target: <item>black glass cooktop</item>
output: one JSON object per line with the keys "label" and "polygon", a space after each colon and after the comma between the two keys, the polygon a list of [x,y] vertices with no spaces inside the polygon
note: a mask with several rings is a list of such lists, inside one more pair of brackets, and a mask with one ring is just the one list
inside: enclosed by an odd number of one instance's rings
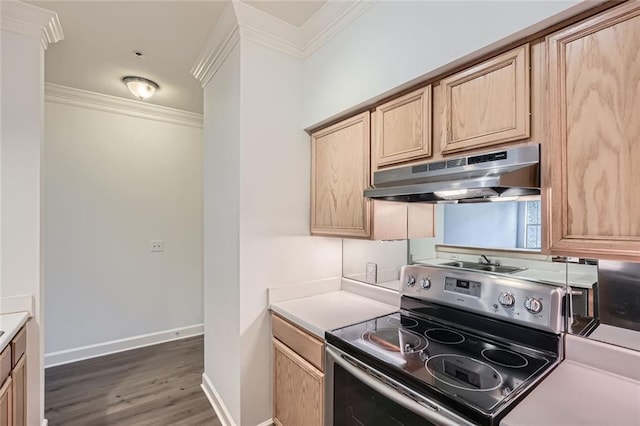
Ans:
{"label": "black glass cooktop", "polygon": [[399,376],[409,375],[416,384],[432,393],[440,394],[485,413],[491,413],[502,401],[511,397],[539,375],[557,359],[553,355],[514,345],[509,345],[434,321],[403,311],[329,332],[326,336],[330,344],[342,343],[368,355],[383,365],[395,370]]}

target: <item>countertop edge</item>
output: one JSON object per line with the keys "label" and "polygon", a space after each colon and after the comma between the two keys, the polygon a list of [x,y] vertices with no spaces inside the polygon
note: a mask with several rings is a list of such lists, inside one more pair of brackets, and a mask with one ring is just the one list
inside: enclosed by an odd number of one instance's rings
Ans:
{"label": "countertop edge", "polygon": [[15,319],[11,319],[10,323],[11,327],[7,329],[1,329],[5,332],[0,338],[0,352],[4,350],[10,343],[17,334],[21,328],[25,325],[30,318],[30,314],[27,312],[16,312],[18,313],[4,314],[0,314],[0,319],[4,316],[15,316]]}
{"label": "countertop edge", "polygon": [[322,326],[314,324],[312,321],[306,319],[301,315],[281,306],[282,303],[286,303],[295,300],[308,299],[315,296],[310,296],[305,298],[301,298],[270,304],[268,308],[271,312],[275,313],[324,341],[325,339],[325,332],[337,328],[349,325],[353,323],[363,321],[380,316],[380,311],[391,313],[397,311],[399,307],[381,301],[348,291],[343,290],[339,290],[334,292],[323,293],[323,294],[336,293],[336,294],[343,293],[349,297],[361,300],[372,308],[373,313],[369,316],[352,321],[346,321],[338,327],[324,328]]}
{"label": "countertop edge", "polygon": [[271,305],[269,309],[275,313],[303,329],[318,338],[324,341],[325,339],[325,331],[318,327],[308,322],[296,315],[292,314],[288,311],[278,306]]}

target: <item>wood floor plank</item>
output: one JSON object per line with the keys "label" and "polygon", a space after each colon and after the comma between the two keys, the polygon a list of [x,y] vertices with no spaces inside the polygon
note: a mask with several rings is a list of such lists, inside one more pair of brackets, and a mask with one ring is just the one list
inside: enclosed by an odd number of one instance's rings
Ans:
{"label": "wood floor plank", "polygon": [[138,349],[47,369],[45,373],[45,414],[50,426],[128,426],[137,425],[171,426],[175,425],[194,426],[199,425],[222,426],[200,387],[203,369],[203,337],[200,336]]}

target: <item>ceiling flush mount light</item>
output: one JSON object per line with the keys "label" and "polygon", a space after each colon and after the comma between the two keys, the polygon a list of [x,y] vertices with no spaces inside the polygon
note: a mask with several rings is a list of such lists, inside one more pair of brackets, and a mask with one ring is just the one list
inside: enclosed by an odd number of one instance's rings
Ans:
{"label": "ceiling flush mount light", "polygon": [[148,79],[140,77],[132,76],[125,76],[122,80],[132,94],[140,100],[147,99],[154,95],[154,94],[159,88],[158,84]]}

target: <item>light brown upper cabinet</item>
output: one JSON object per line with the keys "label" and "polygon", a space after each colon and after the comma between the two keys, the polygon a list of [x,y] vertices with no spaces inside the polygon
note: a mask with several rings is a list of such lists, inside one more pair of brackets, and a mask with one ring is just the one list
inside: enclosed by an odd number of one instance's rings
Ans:
{"label": "light brown upper cabinet", "polygon": [[313,133],[311,139],[312,146],[311,209],[311,234],[316,235],[327,235],[351,237],[370,237],[370,200],[363,197],[364,189],[369,185],[370,177],[370,112],[365,112],[329,127]]}
{"label": "light brown upper cabinet", "polygon": [[495,57],[473,67],[443,79],[441,83],[444,93],[445,111],[443,121],[445,135],[441,144],[442,153],[450,153],[529,138],[530,132],[530,89],[529,48],[528,44]]}
{"label": "light brown upper cabinet", "polygon": [[431,85],[424,88],[392,100],[376,108],[375,127],[375,147],[374,151],[375,163],[377,167],[385,166],[429,157],[432,153],[432,137],[431,124],[432,120],[431,107],[432,102],[431,95]]}
{"label": "light brown upper cabinet", "polygon": [[311,231],[312,235],[365,238],[380,240],[392,240],[433,236],[434,209],[430,206],[412,207],[404,203],[377,200],[373,201],[364,197],[364,189],[370,185],[370,113],[366,112],[316,132],[312,133]]}
{"label": "light brown upper cabinet", "polygon": [[550,147],[542,163],[550,168],[551,182],[545,193],[548,211],[545,215],[547,234],[546,246],[551,253],[589,257],[640,260],[640,2],[632,1],[621,5],[547,37],[549,57]]}

